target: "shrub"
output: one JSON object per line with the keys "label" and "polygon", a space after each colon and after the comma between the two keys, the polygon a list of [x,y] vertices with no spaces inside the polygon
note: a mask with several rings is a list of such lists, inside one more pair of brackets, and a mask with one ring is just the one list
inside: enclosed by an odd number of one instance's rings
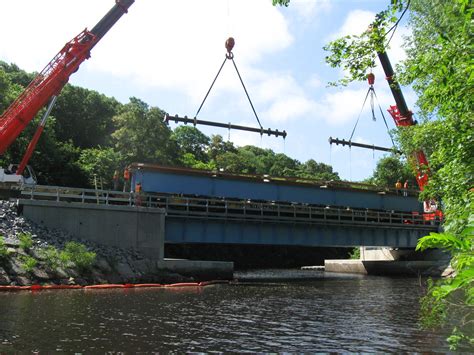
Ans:
{"label": "shrub", "polygon": [[0,261],[6,259],[8,256],[9,255],[8,250],[5,244],[4,237],[0,235]]}
{"label": "shrub", "polygon": [[38,263],[36,259],[32,257],[27,255],[23,255],[20,259],[21,263],[21,267],[28,273],[31,273],[34,268],[36,267],[37,263]]}
{"label": "shrub", "polygon": [[48,246],[48,247],[44,249],[41,253],[45,260],[45,264],[49,267],[53,269],[55,269],[58,267],[63,265],[62,261],[60,257],[60,252],[53,246]]}
{"label": "shrub", "polygon": [[96,257],[96,253],[88,251],[86,247],[82,244],[75,242],[68,242],[65,246],[64,250],[60,252],[59,257],[62,263],[66,265],[70,262],[74,263],[77,268],[82,271],[86,271],[90,270],[94,262]]}
{"label": "shrub", "polygon": [[358,259],[356,260],[360,259],[360,247],[355,247],[349,254],[349,258],[352,259]]}
{"label": "shrub", "polygon": [[33,245],[33,242],[32,237],[30,233],[21,233],[19,235],[19,239],[20,243],[19,245],[22,249],[26,250],[30,249]]}

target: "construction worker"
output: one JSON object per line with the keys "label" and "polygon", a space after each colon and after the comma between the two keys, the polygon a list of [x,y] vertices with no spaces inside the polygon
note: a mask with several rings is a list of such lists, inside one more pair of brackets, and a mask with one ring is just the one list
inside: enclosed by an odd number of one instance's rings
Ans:
{"label": "construction worker", "polygon": [[140,182],[137,182],[135,186],[135,205],[137,206],[141,206],[142,202],[141,200],[141,196],[142,186]]}
{"label": "construction worker", "polygon": [[408,196],[408,187],[409,185],[408,180],[406,180],[403,185],[403,196],[406,196],[404,197]]}
{"label": "construction worker", "polygon": [[402,188],[402,184],[399,178],[395,184],[395,188],[397,192],[397,194],[400,194],[400,192]]}
{"label": "construction worker", "polygon": [[119,179],[119,171],[117,170],[114,171],[113,180],[113,189],[116,191],[118,189]]}
{"label": "construction worker", "polygon": [[[128,168],[125,168],[123,176],[124,180],[124,183],[123,192],[126,192],[127,186],[127,184],[130,179],[130,172]],[[132,187],[130,187],[130,190],[132,190]]]}

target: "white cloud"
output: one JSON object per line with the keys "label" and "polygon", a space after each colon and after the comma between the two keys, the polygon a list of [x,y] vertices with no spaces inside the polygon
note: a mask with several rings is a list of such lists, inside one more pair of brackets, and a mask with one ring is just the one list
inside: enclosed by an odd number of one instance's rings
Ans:
{"label": "white cloud", "polygon": [[0,14],[0,33],[4,34],[2,38],[2,45],[0,49],[0,58],[14,62],[24,69],[30,71],[40,71],[64,45],[86,27],[91,28],[100,18],[101,14],[105,14],[114,2],[89,0],[79,1],[50,0],[46,1],[16,0],[14,1],[2,1],[2,10]]}
{"label": "white cloud", "polygon": [[[227,1],[214,0],[200,1],[183,0],[165,1],[141,0],[134,3],[127,13],[92,51],[92,58],[83,65],[87,70],[108,73],[121,78],[131,78],[144,87],[183,91],[195,102],[201,100],[224,58],[225,52],[224,42],[230,34],[236,39],[234,53],[240,69],[255,65],[265,55],[279,51],[289,46],[293,40],[288,30],[285,18],[268,0],[250,1],[231,0]],[[0,57],[15,62],[26,70],[40,70],[64,44],[86,26],[90,28],[113,6],[114,1],[74,0],[65,1],[57,0],[16,0],[2,2],[2,10],[0,14],[0,33],[12,33],[1,40]],[[19,16],[23,24],[36,24],[25,26],[19,26]]]}
{"label": "white cloud", "polygon": [[289,9],[297,14],[298,18],[302,19],[307,22],[313,21],[319,14],[328,12],[331,8],[331,0],[292,0]]}
{"label": "white cloud", "polygon": [[315,102],[302,96],[294,96],[290,97],[283,97],[279,100],[274,102],[271,106],[268,111],[265,112],[265,116],[267,120],[272,122],[279,123],[291,121],[307,115],[314,110]]}
{"label": "white cloud", "polygon": [[312,74],[308,81],[306,82],[306,86],[308,86],[310,88],[319,88],[323,86],[323,84],[321,80],[317,74]]}
{"label": "white cloud", "polygon": [[361,89],[353,90],[355,89],[347,89],[332,93],[327,93],[319,103],[319,115],[326,120],[329,124],[336,125],[340,125],[354,120],[354,116],[360,111],[367,90]]}
{"label": "white cloud", "polygon": [[386,52],[389,54],[392,65],[394,65],[401,62],[401,61],[406,59],[406,53],[403,47],[404,43],[403,37],[411,35],[411,30],[405,27],[398,26],[394,35],[390,43],[389,48]]}
{"label": "white cloud", "polygon": [[347,16],[344,23],[338,31],[330,36],[330,40],[334,40],[334,39],[348,35],[359,35],[367,30],[368,26],[374,21],[375,17],[375,13],[370,11],[360,10],[352,10]]}
{"label": "white cloud", "polygon": [[353,138],[352,141],[357,143],[366,144],[371,144],[371,142],[361,136],[357,136]]}
{"label": "white cloud", "polygon": [[[330,35],[329,40],[333,40],[348,35],[361,35],[375,19],[375,13],[363,10],[352,10],[347,16],[342,26],[334,33]],[[403,37],[410,35],[411,31],[407,28],[399,25],[390,43],[390,48],[388,51],[393,66],[406,58],[406,53],[403,47]]]}
{"label": "white cloud", "polygon": [[[234,24],[230,34],[228,29],[226,1],[178,1],[166,2],[144,1],[135,5],[134,13],[130,10],[129,19],[116,29],[115,36],[106,39],[97,54],[97,58],[91,66],[93,69],[112,72],[117,75],[133,75],[141,85],[184,91],[195,101],[199,101],[209,86],[224,58],[225,52],[224,41],[231,35],[235,38],[234,56],[241,72],[246,72],[245,68],[258,62],[264,55],[281,50],[288,46],[292,40],[285,21],[281,14],[266,1],[252,2],[251,6],[245,2],[231,1],[230,14]],[[232,73],[234,84],[239,82],[230,62],[227,62],[223,74],[214,90],[213,94],[224,88],[234,85],[229,83]],[[122,47],[126,43],[126,51],[119,62],[111,62],[114,53]],[[266,19],[262,25],[262,18]]]}

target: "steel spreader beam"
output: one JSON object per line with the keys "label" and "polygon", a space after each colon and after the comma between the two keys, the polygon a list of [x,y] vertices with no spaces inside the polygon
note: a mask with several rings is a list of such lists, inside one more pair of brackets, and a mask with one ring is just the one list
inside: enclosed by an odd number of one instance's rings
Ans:
{"label": "steel spreader beam", "polygon": [[190,123],[194,125],[206,125],[216,127],[226,128],[230,129],[247,131],[251,132],[260,133],[261,135],[266,134],[269,136],[273,136],[277,137],[281,136],[286,139],[287,133],[285,130],[281,131],[277,130],[259,128],[237,125],[229,123],[228,124],[224,123],[217,122],[197,119],[196,118],[180,117],[178,115],[172,116],[166,114],[164,118],[164,122],[167,123],[170,121],[179,122],[186,123],[184,124]]}
{"label": "steel spreader beam", "polygon": [[389,148],[372,145],[360,143],[352,142],[351,140],[347,140],[329,137],[329,143],[331,144],[335,143],[337,145],[341,144],[343,146],[352,146],[369,149],[383,151],[389,152],[393,152],[398,154],[402,154],[402,151],[398,150],[394,148]]}

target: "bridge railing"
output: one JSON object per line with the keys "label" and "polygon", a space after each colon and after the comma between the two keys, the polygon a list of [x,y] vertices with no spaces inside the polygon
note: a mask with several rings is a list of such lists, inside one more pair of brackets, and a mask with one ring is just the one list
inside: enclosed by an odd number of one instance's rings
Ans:
{"label": "bridge railing", "polygon": [[285,222],[298,223],[318,222],[322,221],[332,223],[342,224],[346,223],[365,224],[373,223],[390,225],[395,224],[409,227],[428,224],[423,220],[422,215],[415,213],[367,210],[321,206],[312,206],[266,202],[241,201],[179,197],[165,197],[165,202],[158,202],[158,207],[166,208],[168,215],[179,217],[201,217],[234,220]]}
{"label": "bridge railing", "polygon": [[395,225],[408,228],[425,227],[434,223],[425,221],[422,215],[414,212],[384,211],[364,209],[355,209],[347,207],[307,205],[303,204],[263,201],[235,200],[212,198],[186,197],[143,193],[137,194],[128,192],[45,186],[38,185],[24,188],[22,192],[22,197],[38,200],[42,200],[109,205],[123,205],[153,208],[164,208],[168,216],[178,218],[195,218],[222,219],[238,221],[247,221],[281,223],[328,223],[332,224],[381,225]]}

